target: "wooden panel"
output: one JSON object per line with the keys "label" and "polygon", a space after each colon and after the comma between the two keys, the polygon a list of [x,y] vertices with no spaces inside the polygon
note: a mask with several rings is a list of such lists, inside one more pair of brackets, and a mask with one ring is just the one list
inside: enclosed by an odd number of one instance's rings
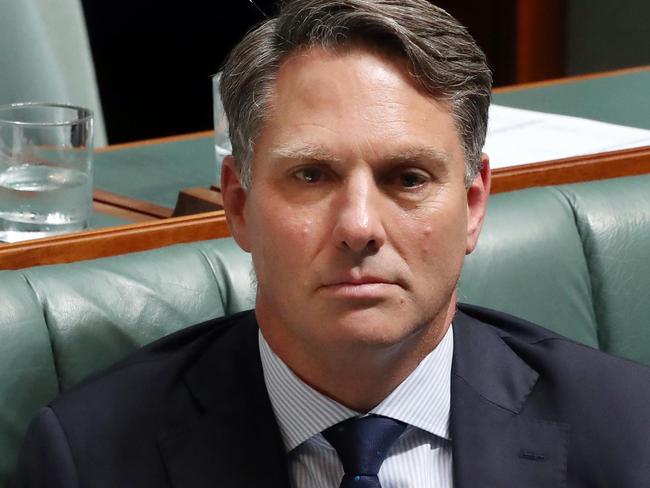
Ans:
{"label": "wooden panel", "polygon": [[564,36],[564,28],[566,12],[565,2],[561,0],[517,0],[517,32],[516,79],[517,83],[522,83],[558,77],[564,75]]}
{"label": "wooden panel", "polygon": [[182,190],[179,194],[172,216],[177,216],[190,215],[205,212],[219,210],[223,210],[223,197],[221,191],[217,188],[210,188],[196,187]]}
{"label": "wooden panel", "polygon": [[131,198],[96,188],[93,192],[93,202],[104,204],[108,206],[138,213],[147,216],[160,219],[172,216],[172,209],[164,207],[142,200]]}
{"label": "wooden panel", "polygon": [[650,145],[645,147],[602,153],[518,166],[496,169],[492,173],[492,193],[497,193],[522,189],[530,187],[571,183],[650,173]]}
{"label": "wooden panel", "polygon": [[99,213],[123,219],[129,222],[137,223],[138,222],[144,222],[154,220],[160,220],[158,218],[120,207],[116,207],[103,202],[93,201],[93,211]]}
{"label": "wooden panel", "polygon": [[173,218],[105,229],[96,230],[9,244],[0,244],[0,269],[16,269],[39,265],[64,263],[115,255],[157,248],[173,244],[230,236],[223,210],[196,215]]}

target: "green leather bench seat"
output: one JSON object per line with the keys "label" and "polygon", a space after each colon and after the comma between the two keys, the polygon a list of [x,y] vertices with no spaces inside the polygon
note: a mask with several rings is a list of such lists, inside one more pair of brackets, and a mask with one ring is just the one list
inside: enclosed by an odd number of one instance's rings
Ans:
{"label": "green leather bench seat", "polygon": [[[232,238],[178,245],[146,252],[62,265],[38,267],[15,271],[0,271],[0,487],[5,486],[13,468],[28,421],[38,409],[57,394],[93,372],[108,366],[135,348],[178,329],[217,316],[251,308],[253,300],[250,257],[238,248]],[[491,200],[485,227],[476,252],[468,258],[459,287],[459,300],[507,311],[544,325],[564,335],[615,354],[650,364],[650,190],[650,175],[580,184],[538,188],[496,195]]]}

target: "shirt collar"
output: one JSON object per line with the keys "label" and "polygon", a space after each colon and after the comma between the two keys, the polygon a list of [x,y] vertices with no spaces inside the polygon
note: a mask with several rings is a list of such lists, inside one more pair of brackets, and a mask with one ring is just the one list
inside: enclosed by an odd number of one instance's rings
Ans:
{"label": "shirt collar", "polygon": [[[259,331],[259,347],[266,386],[287,452],[292,450],[318,433],[344,420],[361,414],[341,404],[317,391],[298,378],[284,362],[273,351]],[[387,416],[424,430],[439,437],[450,440],[449,426],[451,367],[453,352],[453,332],[451,326],[438,346],[425,357],[414,371],[369,413]]]}

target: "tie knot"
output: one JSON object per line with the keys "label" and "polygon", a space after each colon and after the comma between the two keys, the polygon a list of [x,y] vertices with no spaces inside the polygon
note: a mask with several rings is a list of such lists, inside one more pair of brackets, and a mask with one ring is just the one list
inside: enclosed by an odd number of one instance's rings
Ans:
{"label": "tie knot", "polygon": [[392,445],[402,433],[406,427],[404,423],[387,417],[372,415],[348,419],[325,430],[322,434],[337,452],[343,466],[345,474],[349,476],[376,476]]}

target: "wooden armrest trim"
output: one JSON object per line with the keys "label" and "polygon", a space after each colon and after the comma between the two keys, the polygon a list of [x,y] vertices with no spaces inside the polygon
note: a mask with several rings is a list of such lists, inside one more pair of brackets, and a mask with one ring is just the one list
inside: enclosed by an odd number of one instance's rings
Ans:
{"label": "wooden armrest trim", "polygon": [[18,269],[31,266],[64,263],[147,250],[175,244],[230,236],[223,210],[207,213],[127,225],[123,226],[88,231],[17,243],[0,245],[0,269]]}

